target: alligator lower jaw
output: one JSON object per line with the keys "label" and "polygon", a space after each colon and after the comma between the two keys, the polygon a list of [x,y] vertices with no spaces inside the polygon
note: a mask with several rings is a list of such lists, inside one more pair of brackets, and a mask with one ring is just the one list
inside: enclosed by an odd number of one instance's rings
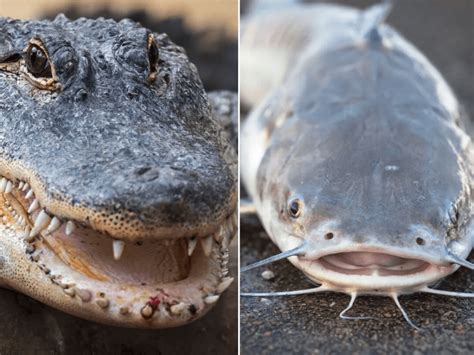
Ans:
{"label": "alligator lower jaw", "polygon": [[[121,256],[111,252],[112,239],[104,234],[76,224],[74,229],[67,223],[57,224],[54,217],[36,207],[28,211],[25,202],[28,191],[21,182],[16,184],[0,181],[3,229],[0,233],[3,240],[0,245],[3,250],[0,254],[9,254],[6,268],[0,271],[0,281],[49,305],[75,315],[100,322],[122,326],[159,328],[181,325],[198,318],[204,314],[214,305],[233,279],[228,276],[229,241],[236,231],[236,212],[224,221],[216,233],[205,238],[176,238],[172,240],[145,241],[141,244],[122,242]],[[44,217],[49,223],[38,223]]]}

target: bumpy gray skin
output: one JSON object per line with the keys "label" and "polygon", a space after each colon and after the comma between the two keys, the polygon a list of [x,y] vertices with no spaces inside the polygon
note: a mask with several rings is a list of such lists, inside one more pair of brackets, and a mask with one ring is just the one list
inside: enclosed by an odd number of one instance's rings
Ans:
{"label": "bumpy gray skin", "polygon": [[[421,53],[388,25],[378,25],[374,18],[381,13],[376,7],[365,11],[334,5],[295,6],[284,11],[257,15],[247,20],[241,42],[242,64],[242,97],[245,103],[255,107],[243,127],[241,137],[242,178],[268,234],[281,250],[286,251],[306,243],[304,253],[289,260],[313,280],[327,289],[354,294],[379,294],[393,296],[420,291],[458,268],[450,263],[450,253],[464,260],[472,249],[474,239],[473,220],[474,154],[472,142],[463,129],[465,118],[452,92],[442,77]],[[329,254],[354,251],[372,251],[427,261],[441,270],[428,277],[405,282],[402,277],[393,277],[375,285],[369,277],[364,281],[348,275],[332,279],[324,273],[314,271],[310,262]],[[303,202],[302,214],[297,218],[289,217],[288,203],[295,198]]]}
{"label": "bumpy gray skin", "polygon": [[174,45],[165,34],[154,35],[159,52],[158,77],[153,84],[148,84],[147,37],[151,32],[130,20],[120,21],[80,19],[72,22],[61,16],[52,21],[31,22],[13,20],[4,18],[0,20],[0,60],[23,51],[32,37],[40,37],[47,47],[63,89],[53,94],[33,89],[29,86],[20,86],[12,79],[1,77],[0,107],[1,123],[0,139],[2,160],[19,163],[35,174],[42,183],[48,199],[62,201],[71,206],[106,212],[128,211],[133,219],[138,219],[149,230],[180,225],[196,232],[198,227],[219,221],[232,210],[234,179],[228,165],[223,158],[223,145],[216,122],[211,118],[208,101],[195,67],[188,60],[182,48]]}

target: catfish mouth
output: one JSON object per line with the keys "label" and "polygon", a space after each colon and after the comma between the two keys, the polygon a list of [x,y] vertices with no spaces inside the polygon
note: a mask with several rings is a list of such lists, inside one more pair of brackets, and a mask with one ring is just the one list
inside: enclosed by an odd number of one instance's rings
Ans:
{"label": "catfish mouth", "polygon": [[[118,324],[128,323],[139,326],[146,320],[148,324],[159,323],[168,323],[163,326],[178,325],[197,318],[212,306],[233,280],[228,275],[229,243],[237,229],[237,216],[235,211],[225,219],[214,233],[201,237],[184,237],[175,236],[171,239],[144,238],[140,241],[118,240],[84,223],[55,216],[42,207],[29,185],[22,181],[11,181],[5,178],[0,178],[0,192],[2,225],[20,239],[30,262],[36,264],[41,273],[45,274],[57,291],[56,295],[39,296],[32,291],[24,290],[32,296],[59,308],[66,303],[62,310],[84,316],[84,312],[80,311],[81,306],[88,309],[85,317],[107,323]],[[41,278],[33,272],[31,277]]]}
{"label": "catfish mouth", "polygon": [[378,276],[400,276],[413,274],[424,271],[429,267],[430,263],[419,259],[406,258],[388,254],[372,252],[342,252],[344,253],[329,254],[319,259],[320,264],[328,270],[349,275],[371,275],[375,273]]}
{"label": "catfish mouth", "polygon": [[324,254],[315,259],[298,259],[301,268],[309,278],[316,282],[327,285],[332,289],[344,292],[355,290],[360,294],[390,294],[395,291],[399,293],[412,293],[418,288],[432,284],[455,271],[458,266],[442,264],[434,260],[429,260],[414,254],[402,254],[388,250],[377,250],[363,249],[359,250],[336,251]]}

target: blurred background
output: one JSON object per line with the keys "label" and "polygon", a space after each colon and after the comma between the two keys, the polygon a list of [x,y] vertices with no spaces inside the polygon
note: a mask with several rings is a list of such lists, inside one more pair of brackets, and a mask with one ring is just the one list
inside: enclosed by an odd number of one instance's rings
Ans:
{"label": "blurred background", "polygon": [[[238,335],[237,281],[222,296],[218,304],[202,319],[183,327],[160,330],[121,329],[89,322],[60,312],[19,293],[0,288],[0,354],[237,354]],[[173,42],[185,48],[190,59],[197,67],[206,90],[237,90],[237,52],[238,0],[44,0],[0,0],[0,16],[24,19],[34,19],[53,18],[61,12],[72,20],[82,16],[92,18],[102,17],[117,19],[130,18],[156,32],[166,32]],[[237,280],[237,243],[235,238],[231,246],[230,274]]]}
{"label": "blurred background", "polygon": [[237,53],[238,9],[238,0],[0,0],[0,16],[5,16],[21,19],[53,18],[60,13],[64,13],[69,19],[75,19],[82,16],[92,18],[102,17],[115,19],[130,18],[140,23],[144,26],[156,32],[164,32],[168,34],[173,42],[185,48],[190,59],[197,67],[206,89],[211,90],[223,89],[236,91],[238,63]]}

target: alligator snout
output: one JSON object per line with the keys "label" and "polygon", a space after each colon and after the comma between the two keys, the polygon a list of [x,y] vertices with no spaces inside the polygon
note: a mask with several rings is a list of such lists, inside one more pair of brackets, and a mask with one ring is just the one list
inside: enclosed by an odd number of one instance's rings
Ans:
{"label": "alligator snout", "polygon": [[[53,215],[85,224],[114,237],[132,240],[147,238],[171,238],[181,236],[202,236],[214,232],[234,210],[236,201],[235,178],[224,156],[227,143],[221,137],[219,125],[211,118],[209,104],[196,70],[180,49],[170,42],[166,35],[155,35],[128,20],[120,22],[110,31],[102,33],[90,32],[90,41],[85,42],[74,36],[74,24],[60,16],[56,21],[68,28],[53,40],[41,31],[32,36],[9,38],[10,52],[19,53],[17,65],[2,66],[6,71],[6,80],[17,75],[23,85],[13,84],[12,94],[4,104],[11,108],[2,114],[3,133],[1,138],[2,144],[3,175],[14,181],[21,180],[29,183],[38,199],[38,204]],[[102,40],[109,37],[110,46],[101,46]]]}

